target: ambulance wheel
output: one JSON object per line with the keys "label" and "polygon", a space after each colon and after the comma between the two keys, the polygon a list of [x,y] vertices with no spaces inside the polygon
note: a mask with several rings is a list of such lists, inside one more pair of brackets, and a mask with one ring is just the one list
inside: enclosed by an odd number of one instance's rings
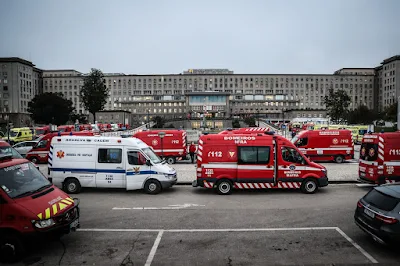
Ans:
{"label": "ambulance wheel", "polygon": [[80,182],[77,179],[73,178],[68,178],[64,183],[64,191],[65,191],[69,194],[78,194],[80,192],[81,188]]}
{"label": "ambulance wheel", "polygon": [[340,155],[335,157],[335,162],[338,163],[343,163],[344,161],[344,157]]}
{"label": "ambulance wheel", "polygon": [[176,158],[174,157],[168,157],[166,160],[168,164],[175,164],[176,162]]}
{"label": "ambulance wheel", "polygon": [[154,195],[160,193],[162,189],[161,185],[159,181],[152,179],[148,179],[150,180],[147,180],[144,186],[144,189],[146,193]]}
{"label": "ambulance wheel", "polygon": [[302,192],[307,194],[311,194],[315,193],[318,189],[318,185],[316,180],[312,178],[308,178],[302,182],[301,189]]}
{"label": "ambulance wheel", "polygon": [[37,164],[39,161],[37,157],[33,157],[29,159],[31,160],[30,161],[35,164]]}
{"label": "ambulance wheel", "polygon": [[216,189],[218,194],[223,195],[228,195],[232,193],[233,187],[232,183],[228,180],[221,180],[217,183],[217,187]]}
{"label": "ambulance wheel", "polygon": [[11,233],[5,233],[5,235],[0,237],[0,262],[3,263],[12,263],[17,261],[22,258],[25,254],[25,249],[21,240],[18,236],[17,234]]}

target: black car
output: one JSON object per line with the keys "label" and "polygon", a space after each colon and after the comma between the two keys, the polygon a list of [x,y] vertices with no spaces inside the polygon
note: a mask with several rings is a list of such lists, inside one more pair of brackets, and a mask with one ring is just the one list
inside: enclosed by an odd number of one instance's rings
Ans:
{"label": "black car", "polygon": [[362,198],[358,202],[354,217],[355,218],[355,222],[363,231],[372,236],[374,240],[382,244],[391,244],[396,242],[400,242],[400,183],[393,184],[389,184],[375,187]]}

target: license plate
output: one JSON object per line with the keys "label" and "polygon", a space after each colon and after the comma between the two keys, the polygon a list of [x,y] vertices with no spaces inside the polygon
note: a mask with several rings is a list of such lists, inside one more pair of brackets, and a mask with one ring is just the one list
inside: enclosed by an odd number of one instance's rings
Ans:
{"label": "license plate", "polygon": [[370,217],[373,218],[375,217],[375,213],[367,209],[364,209],[364,213]]}
{"label": "license plate", "polygon": [[79,224],[79,219],[77,219],[71,223],[70,226],[71,230],[73,228],[77,228]]}

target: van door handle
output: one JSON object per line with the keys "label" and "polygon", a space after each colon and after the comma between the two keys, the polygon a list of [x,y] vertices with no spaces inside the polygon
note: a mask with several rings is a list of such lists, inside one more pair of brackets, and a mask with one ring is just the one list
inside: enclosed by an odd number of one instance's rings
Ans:
{"label": "van door handle", "polygon": [[116,167],[116,169],[124,169],[121,167]]}

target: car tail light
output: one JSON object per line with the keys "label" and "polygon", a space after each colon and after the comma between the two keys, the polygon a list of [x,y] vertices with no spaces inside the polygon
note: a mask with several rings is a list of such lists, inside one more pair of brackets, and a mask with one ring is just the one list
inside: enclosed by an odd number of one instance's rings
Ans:
{"label": "car tail light", "polygon": [[376,219],[380,220],[385,223],[388,224],[394,224],[398,222],[398,220],[397,219],[393,217],[385,216],[378,214],[376,214],[375,217]]}
{"label": "car tail light", "polygon": [[357,204],[357,205],[359,208],[363,208],[364,207],[362,203],[360,202],[362,201],[358,201]]}

